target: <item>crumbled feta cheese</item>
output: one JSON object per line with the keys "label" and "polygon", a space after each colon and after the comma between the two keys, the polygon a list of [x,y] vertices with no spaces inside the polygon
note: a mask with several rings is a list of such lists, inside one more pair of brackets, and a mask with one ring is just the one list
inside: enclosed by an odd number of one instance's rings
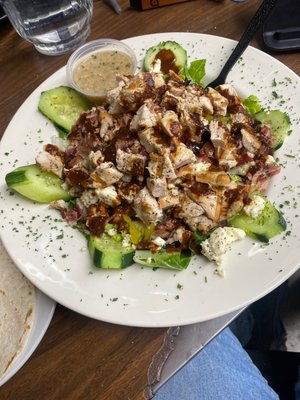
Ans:
{"label": "crumbled feta cheese", "polygon": [[152,240],[152,244],[153,243],[158,246],[161,247],[163,247],[165,245],[166,241],[162,238],[159,236],[157,237],[156,238]]}
{"label": "crumbled feta cheese", "polygon": [[220,275],[218,276],[224,277],[225,275],[225,273],[224,268],[223,268],[219,266],[218,266],[215,271],[215,274]]}
{"label": "crumbled feta cheese", "polygon": [[81,194],[80,199],[82,203],[85,207],[89,207],[90,205],[95,204],[98,202],[98,197],[95,192],[96,191],[90,190],[86,190]]}
{"label": "crumbled feta cheese", "polygon": [[204,162],[198,162],[193,164],[193,171],[195,174],[205,172],[210,168],[211,164],[212,163]]}
{"label": "crumbled feta cheese", "polygon": [[273,156],[271,155],[267,155],[266,162],[265,160],[265,165],[271,165],[276,164],[276,162]]}
{"label": "crumbled feta cheese", "polygon": [[130,247],[131,245],[130,234],[126,234],[123,239],[122,242],[122,247]]}
{"label": "crumbled feta cheese", "polygon": [[112,227],[113,228],[109,228],[107,231],[107,234],[112,237],[116,235],[117,233],[117,232],[116,228]]}
{"label": "crumbled feta cheese", "polygon": [[253,218],[255,218],[259,216],[263,210],[266,202],[264,198],[258,195],[254,195],[252,199],[251,198],[251,202],[244,207],[244,210],[247,215]]}
{"label": "crumbled feta cheese", "polygon": [[219,227],[213,231],[209,238],[202,242],[202,254],[210,260],[215,262],[219,266],[222,262],[226,253],[230,250],[230,244],[235,241],[243,239],[245,236],[245,232],[241,229],[230,227]]}

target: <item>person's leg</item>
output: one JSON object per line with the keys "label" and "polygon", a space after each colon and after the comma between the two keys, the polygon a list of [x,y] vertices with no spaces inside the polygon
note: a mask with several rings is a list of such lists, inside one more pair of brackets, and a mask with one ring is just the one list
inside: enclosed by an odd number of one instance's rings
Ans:
{"label": "person's leg", "polygon": [[231,400],[279,400],[278,396],[271,388],[253,363],[248,355],[232,332],[227,328],[214,339],[195,357],[162,387],[154,397],[154,400],[222,400],[226,399]]}

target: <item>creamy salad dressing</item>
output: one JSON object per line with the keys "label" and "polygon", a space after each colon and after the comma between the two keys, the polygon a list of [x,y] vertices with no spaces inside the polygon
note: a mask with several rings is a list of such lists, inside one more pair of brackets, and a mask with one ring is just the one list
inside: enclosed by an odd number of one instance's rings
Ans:
{"label": "creamy salad dressing", "polygon": [[102,93],[115,87],[116,85],[116,74],[128,75],[133,73],[133,63],[130,57],[123,52],[114,50],[105,50],[103,51],[97,51],[92,53],[78,62],[75,66],[73,72],[73,78],[76,85],[86,92],[93,94],[98,93]]}

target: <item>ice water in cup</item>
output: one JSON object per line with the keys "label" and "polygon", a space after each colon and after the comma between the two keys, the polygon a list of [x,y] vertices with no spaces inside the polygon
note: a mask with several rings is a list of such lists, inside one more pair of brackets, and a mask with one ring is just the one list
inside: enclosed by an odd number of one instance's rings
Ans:
{"label": "ice water in cup", "polygon": [[25,0],[0,0],[0,3],[3,7],[10,21],[20,36],[34,45],[39,52],[49,55],[56,55],[66,53],[76,48],[84,43],[90,32],[90,23],[93,7],[93,0],[35,0],[31,1]]}

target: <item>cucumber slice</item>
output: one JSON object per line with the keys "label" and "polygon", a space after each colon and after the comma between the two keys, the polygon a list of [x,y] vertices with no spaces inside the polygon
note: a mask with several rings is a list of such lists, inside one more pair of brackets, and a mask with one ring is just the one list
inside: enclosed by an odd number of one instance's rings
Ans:
{"label": "cucumber slice", "polygon": [[268,125],[274,138],[273,149],[275,150],[279,149],[282,145],[285,139],[291,132],[291,125],[289,117],[287,114],[278,110],[272,110],[268,111],[262,111],[256,114],[255,113],[255,118],[262,123]]}
{"label": "cucumber slice", "polygon": [[60,138],[62,139],[66,139],[69,133],[69,132],[65,130],[59,126],[54,123],[53,123],[57,131]]}
{"label": "cucumber slice", "polygon": [[7,186],[27,198],[40,203],[49,203],[58,200],[69,200],[71,195],[62,187],[63,181],[57,176],[51,173],[43,171],[35,164],[32,165],[24,166],[18,168],[7,174],[5,178]]}
{"label": "cucumber slice", "polygon": [[166,75],[168,75],[170,69],[171,70],[180,75],[183,74],[187,64],[187,54],[185,49],[181,45],[174,41],[167,41],[159,43],[159,44],[148,49],[145,56],[144,61],[144,68],[147,72],[152,68],[156,60],[159,59],[161,60],[161,72]]}
{"label": "cucumber slice", "polygon": [[135,252],[134,259],[135,262],[142,265],[154,268],[163,268],[177,270],[183,270],[187,268],[189,264],[192,257],[192,252],[168,252],[162,248],[159,252],[153,253],[147,250],[138,250]]}
{"label": "cucumber slice", "polygon": [[247,235],[256,239],[263,242],[268,243],[271,238],[283,232],[286,228],[286,221],[282,215],[275,207],[270,201],[265,198],[265,205],[261,213],[255,218],[248,215],[243,210],[237,214],[228,221],[230,226],[244,230]]}
{"label": "cucumber slice", "polygon": [[89,251],[94,265],[98,268],[105,269],[120,269],[128,267],[134,263],[133,258],[135,252],[132,247],[123,247],[122,241],[116,240],[108,235],[104,233],[101,237],[91,236],[89,237],[88,244]]}
{"label": "cucumber slice", "polygon": [[50,120],[51,120],[60,131],[69,133],[73,125],[79,117],[81,112],[86,111],[90,108],[90,104],[87,99],[70,87],[62,86],[42,92],[40,98],[38,105],[38,109]]}

